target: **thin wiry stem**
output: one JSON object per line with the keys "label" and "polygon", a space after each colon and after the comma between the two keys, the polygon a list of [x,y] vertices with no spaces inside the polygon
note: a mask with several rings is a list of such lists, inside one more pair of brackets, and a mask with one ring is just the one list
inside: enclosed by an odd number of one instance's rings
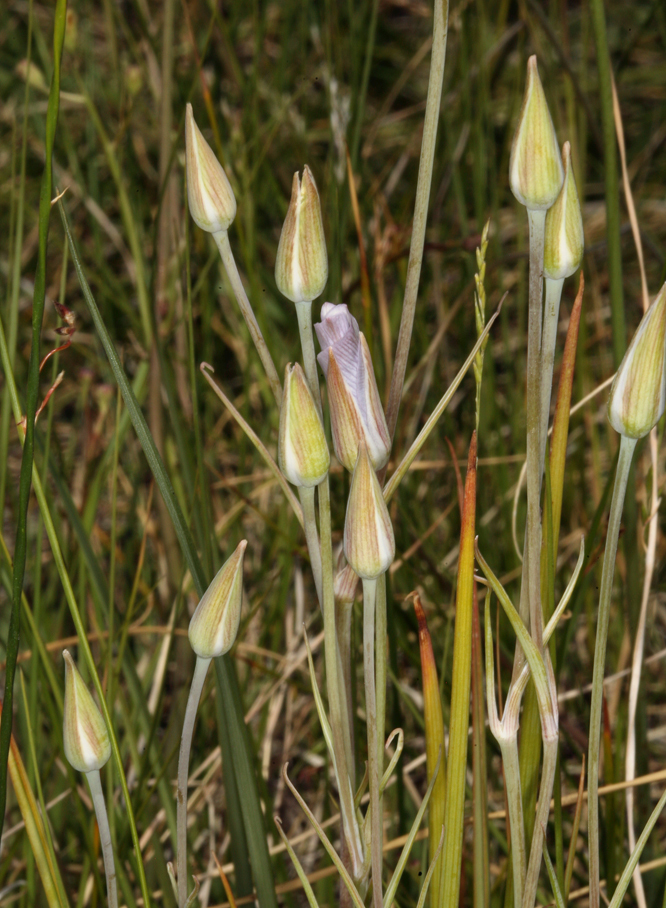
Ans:
{"label": "thin wiry stem", "polygon": [[514,904],[515,908],[521,908],[523,895],[523,888],[526,872],[526,853],[523,816],[522,794],[517,737],[517,728],[515,734],[505,738],[498,738],[502,756],[502,771],[503,771],[511,837],[511,851],[513,876]]}
{"label": "thin wiry stem", "polygon": [[541,351],[541,413],[540,436],[540,455],[539,460],[541,473],[543,473],[548,430],[556,340],[560,305],[564,279],[554,280],[545,278],[545,304]]}
{"label": "thin wiry stem", "polygon": [[106,805],[99,770],[95,770],[86,774],[91,793],[99,830],[100,844],[103,856],[107,886],[107,899],[109,908],[118,908],[117,887],[115,865]]}
{"label": "thin wiry stem", "polygon": [[315,488],[304,488],[299,488],[299,496],[303,510],[304,528],[310,561],[319,603],[321,608],[323,601],[321,554],[317,529],[315,507]]}
{"label": "thin wiry stem", "polygon": [[177,876],[179,908],[184,908],[187,900],[187,804],[188,794],[187,789],[189,773],[189,762],[194,726],[199,703],[206,676],[211,660],[197,657],[194,673],[192,680],[182,729],[178,768],[177,809]]}
{"label": "thin wiry stem", "polygon": [[268,380],[279,410],[281,406],[282,396],[282,390],[280,380],[272,358],[242,283],[229,241],[227,230],[212,234],[217,246],[228,277],[245,321],[264,368]]}
{"label": "thin wiry stem", "polygon": [[412,233],[402,313],[386,415],[389,432],[392,438],[396,427],[407,363],[415,312],[424,247],[427,216],[433,168],[447,46],[449,5],[448,0],[434,0],[433,40],[427,99],[417,185]]}
{"label": "thin wiry stem", "polygon": [[600,874],[599,852],[600,848],[599,823],[598,785],[602,709],[603,701],[603,682],[612,588],[621,519],[629,473],[637,440],[622,436],[610,511],[600,586],[597,630],[595,646],[590,719],[588,761],[588,837],[590,884],[590,908],[599,908],[600,890],[599,886]]}
{"label": "thin wiry stem", "polygon": [[366,709],[368,753],[368,766],[371,820],[371,843],[373,902],[374,908],[382,908],[383,903],[382,892],[382,817],[379,792],[380,772],[377,757],[378,743],[375,662],[375,617],[377,581],[363,579],[363,655]]}

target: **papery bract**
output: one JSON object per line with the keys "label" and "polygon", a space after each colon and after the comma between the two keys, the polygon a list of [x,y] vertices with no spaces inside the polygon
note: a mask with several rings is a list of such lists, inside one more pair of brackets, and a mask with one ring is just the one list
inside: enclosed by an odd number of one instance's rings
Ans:
{"label": "papery bract", "polygon": [[188,102],[186,110],[186,169],[188,202],[191,215],[196,224],[205,231],[212,233],[228,230],[236,215],[236,202],[232,188],[223,168],[199,129],[193,117],[192,106]]}
{"label": "papery bract", "polygon": [[68,651],[64,649],[63,654],[65,661],[65,693],[63,709],[63,740],[65,756],[75,770],[86,773],[100,770],[111,757],[111,743],[105,722],[73,659]]}
{"label": "papery bract", "polygon": [[301,366],[297,363],[286,367],[279,423],[278,457],[280,468],[288,481],[299,487],[312,487],[318,485],[327,474],[330,464],[330,456],[321,419]]}
{"label": "papery bract", "polygon": [[365,444],[361,441],[356,465],[353,474],[347,506],[344,533],[344,554],[351,568],[364,580],[376,579],[389,568],[395,556],[395,542],[391,519]]}
{"label": "papery bract", "polygon": [[275,273],[276,282],[280,292],[294,303],[312,301],[322,294],[328,278],[328,263],[319,196],[311,170],[305,165],[302,182],[296,172],[293,177],[291,201],[282,229],[276,258]]}
{"label": "papery bract", "polygon": [[197,655],[204,659],[214,658],[224,654],[233,646],[238,632],[242,605],[243,557],[247,544],[247,540],[242,540],[233,553],[220,569],[202,597],[191,619],[188,631],[190,644]]}
{"label": "papery bract", "polygon": [[666,283],[659,293],[642,319],[627,350],[613,382],[608,403],[608,418],[614,429],[622,435],[637,439],[645,436],[660,419],[666,406]]}
{"label": "papery bract", "polygon": [[547,212],[545,222],[544,245],[544,276],[552,280],[560,280],[573,275],[580,265],[583,257],[584,247],[584,238],[582,214],[571,162],[570,143],[565,141],[562,151],[562,158],[564,169],[564,180],[560,193],[552,207]]}
{"label": "papery bract", "polygon": [[526,208],[534,210],[546,210],[552,206],[560,191],[564,176],[557,139],[537,67],[536,55],[528,59],[527,82],[523,103],[511,150],[509,170],[511,188],[515,196]]}
{"label": "papery bract", "polygon": [[350,313],[347,306],[324,303],[321,312],[322,321],[315,328],[322,350],[317,358],[326,376],[331,416],[331,426],[335,453],[339,461],[351,472],[356,464],[360,441],[364,442],[374,468],[379,469],[387,463],[392,445],[380,399],[369,349],[356,320]]}

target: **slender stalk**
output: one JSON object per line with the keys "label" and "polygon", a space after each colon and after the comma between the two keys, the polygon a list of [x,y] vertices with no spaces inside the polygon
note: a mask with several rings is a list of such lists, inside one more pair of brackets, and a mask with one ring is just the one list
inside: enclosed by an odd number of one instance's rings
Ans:
{"label": "slender stalk", "polygon": [[550,408],[555,348],[560,305],[564,279],[554,280],[545,278],[545,306],[541,350],[541,406],[540,441],[540,452],[539,461],[541,473],[543,474]]}
{"label": "slender stalk", "polygon": [[395,432],[403,387],[414,319],[424,247],[426,226],[435,150],[447,46],[449,4],[447,0],[434,0],[433,40],[428,89],[418,176],[412,232],[402,313],[388,404],[386,413],[389,432],[392,438]]}
{"label": "slender stalk", "polygon": [[349,730],[347,738],[349,742],[348,767],[353,790],[355,786],[354,731],[354,721],[351,654],[351,640],[353,605],[353,601],[346,601],[337,599],[335,605],[337,639],[340,657],[341,671],[340,675],[342,687],[345,693],[347,712],[347,723]]}
{"label": "slender stalk", "polygon": [[346,753],[345,736],[349,736],[349,725],[346,707],[346,698],[341,693],[340,662],[337,638],[333,580],[333,567],[329,486],[327,477],[318,488],[320,511],[325,657],[327,684],[331,725],[340,799],[340,809],[344,834],[348,844],[354,878],[359,879],[362,873],[363,851],[354,805],[354,800]]}
{"label": "slender stalk", "polygon": [[317,363],[312,330],[312,301],[304,301],[295,304],[297,314],[305,374],[320,415],[322,416],[321,394],[317,370]]}
{"label": "slender stalk", "polygon": [[600,588],[598,617],[592,687],[588,758],[588,830],[590,886],[590,908],[599,908],[600,891],[599,886],[600,875],[599,858],[600,843],[599,832],[598,782],[603,694],[603,682],[613,580],[621,520],[629,473],[637,440],[622,435],[610,511]]}
{"label": "slender stalk", "polygon": [[373,908],[382,908],[383,903],[382,882],[382,818],[379,793],[380,773],[377,756],[377,743],[378,739],[375,662],[375,616],[377,583],[376,579],[369,580],[363,579],[363,654],[368,750],[368,767],[371,821],[371,848],[373,895]]}
{"label": "slender stalk", "polygon": [[540,594],[540,552],[541,548],[540,489],[542,473],[540,464],[541,442],[541,352],[543,263],[545,211],[528,210],[530,251],[527,379],[527,436],[526,459],[527,495],[527,536],[524,557],[529,599],[529,629],[538,649],[542,651],[543,619]]}
{"label": "slender stalk", "polygon": [[189,764],[194,725],[203,687],[211,660],[197,657],[185,714],[181,736],[178,769],[177,806],[177,876],[179,908],[184,908],[187,898],[187,811]]}
{"label": "slender stalk", "polygon": [[91,793],[97,820],[106,876],[107,888],[107,899],[109,908],[118,908],[117,887],[115,865],[106,805],[99,770],[95,770],[86,774]]}
{"label": "slender stalk", "polygon": [[[377,582],[375,616],[376,638],[376,652],[375,657],[376,669],[377,761],[380,778],[383,773],[384,763],[384,754],[386,733],[385,728],[386,702],[387,660],[387,621],[386,574],[384,573],[378,578]],[[382,805],[380,793],[380,811]]]}
{"label": "slender stalk", "polygon": [[544,732],[543,741],[543,761],[538,804],[530,852],[530,857],[525,880],[525,886],[523,896],[523,908],[532,908],[535,903],[543,850],[544,830],[548,820],[552,792],[557,764],[558,742],[557,714],[553,728],[550,717],[548,721],[548,733]]}
{"label": "slender stalk", "polygon": [[279,410],[282,399],[282,390],[280,380],[272,358],[242,283],[229,241],[227,231],[221,231],[213,235],[229,280],[235,295],[242,314],[260,358]]}
{"label": "slender stalk", "polygon": [[299,488],[299,496],[303,510],[304,528],[309,556],[319,603],[322,608],[323,601],[321,555],[316,521],[315,502],[315,488]]}

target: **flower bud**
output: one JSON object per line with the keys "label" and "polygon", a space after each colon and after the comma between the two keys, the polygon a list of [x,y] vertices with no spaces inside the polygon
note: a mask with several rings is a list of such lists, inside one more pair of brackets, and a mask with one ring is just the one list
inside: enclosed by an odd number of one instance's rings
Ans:
{"label": "flower bud", "polygon": [[103,718],[92,696],[82,678],[69,652],[64,649],[63,654],[65,661],[65,691],[63,717],[63,740],[65,756],[74,769],[86,773],[100,770],[107,762],[111,755],[111,745],[107,728]]}
{"label": "flower bud", "polygon": [[215,233],[228,230],[236,215],[236,202],[232,188],[224,170],[196,124],[192,111],[192,106],[188,102],[186,110],[186,166],[188,201],[191,215],[196,224],[206,232]]}
{"label": "flower bud", "polygon": [[395,556],[395,541],[390,516],[376,475],[371,462],[365,443],[361,442],[356,465],[353,474],[347,506],[344,533],[344,553],[351,568],[362,578],[366,580],[375,579],[387,570]]}
{"label": "flower bud", "polygon": [[247,544],[247,540],[242,540],[234,552],[218,572],[201,599],[191,619],[188,631],[189,640],[193,650],[202,659],[214,658],[227,652],[234,644],[239,628],[242,600],[243,566],[243,557]]}
{"label": "flower bud", "polygon": [[364,442],[373,467],[378,470],[388,462],[391,445],[390,437],[380,399],[368,346],[355,318],[350,314],[347,306],[324,303],[321,312],[322,322],[314,325],[322,350],[317,358],[326,376],[331,416],[331,426],[335,453],[339,461],[351,472],[355,469],[360,441]]}
{"label": "flower bud", "polygon": [[279,426],[278,457],[280,468],[288,481],[299,487],[313,487],[319,484],[327,474],[330,466],[330,456],[321,419],[301,366],[297,363],[286,367]]}
{"label": "flower bud", "polygon": [[608,404],[608,418],[614,429],[622,435],[637,439],[644,437],[660,419],[666,406],[666,288],[665,284],[643,317],[627,350],[612,384]]}
{"label": "flower bud", "polygon": [[564,178],[558,143],[537,67],[536,55],[528,59],[527,83],[521,111],[511,150],[510,161],[510,184],[515,197],[527,208],[533,210],[546,210],[551,207],[557,198]]}
{"label": "flower bud", "polygon": [[306,164],[301,182],[298,172],[294,174],[291,200],[279,241],[275,269],[275,277],[278,288],[283,295],[295,303],[314,300],[323,292],[328,276],[328,263],[319,196],[312,173]]}
{"label": "flower bud", "polygon": [[564,181],[558,197],[553,206],[547,212],[545,222],[544,247],[544,276],[552,280],[561,280],[574,274],[581,264],[584,248],[584,238],[582,214],[571,162],[570,143],[565,141],[562,151],[562,159],[564,167]]}
{"label": "flower bud", "polygon": [[334,579],[334,598],[336,605],[341,604],[353,604],[356,594],[359,578],[356,573],[347,562],[342,549],[338,558],[336,571]]}

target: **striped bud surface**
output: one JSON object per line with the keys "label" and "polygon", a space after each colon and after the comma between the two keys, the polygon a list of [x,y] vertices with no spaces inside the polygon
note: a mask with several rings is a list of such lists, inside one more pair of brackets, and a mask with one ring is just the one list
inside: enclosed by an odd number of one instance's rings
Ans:
{"label": "striped bud surface", "polygon": [[349,565],[364,580],[376,579],[390,567],[395,555],[395,540],[390,516],[365,443],[361,442],[356,465],[353,474],[347,506],[344,533],[344,553]]}
{"label": "striped bud surface", "polygon": [[355,318],[350,314],[347,305],[326,303],[322,306],[320,323],[314,325],[322,350],[317,358],[326,376],[331,417],[331,426],[335,453],[339,461],[351,472],[355,469],[360,442],[364,443],[374,468],[379,469],[387,463],[392,445],[379,395],[371,357],[366,341]]}
{"label": "striped bud surface", "polygon": [[299,487],[315,487],[327,476],[330,464],[330,456],[321,419],[301,365],[297,363],[286,367],[279,423],[278,457],[280,468],[288,481]]}
{"label": "striped bud surface", "polygon": [[328,262],[319,195],[312,173],[305,165],[302,182],[297,172],[293,177],[291,200],[279,240],[275,269],[275,277],[278,288],[283,295],[295,303],[314,300],[322,294],[328,278]]}
{"label": "striped bud surface", "polygon": [[582,262],[584,247],[584,237],[582,213],[571,161],[570,142],[565,142],[562,151],[562,159],[564,170],[564,181],[557,199],[546,215],[544,242],[544,277],[553,280],[561,280],[573,275]]}
{"label": "striped bud surface", "polygon": [[233,553],[220,569],[201,599],[191,619],[188,631],[189,641],[195,653],[203,659],[215,658],[229,651],[235,642],[239,627],[242,602],[243,570],[243,557],[247,544],[247,540],[242,540]]}
{"label": "striped bud surface", "polygon": [[191,215],[196,224],[206,232],[215,233],[228,230],[236,215],[236,202],[232,188],[224,170],[196,124],[192,111],[192,106],[188,102],[186,110],[186,169],[188,202]]}
{"label": "striped bud surface", "polygon": [[86,773],[100,770],[107,762],[111,755],[111,743],[105,722],[70,653],[65,649],[62,654],[65,661],[65,692],[63,712],[63,740],[65,756],[75,770]]}
{"label": "striped bud surface", "polygon": [[515,196],[526,208],[534,210],[547,210],[553,205],[560,191],[564,177],[558,142],[543,88],[538,72],[536,56],[531,56],[528,61],[526,88],[521,111],[511,150],[509,172],[511,188]]}
{"label": "striped bud surface", "polygon": [[645,436],[660,419],[666,406],[666,287],[665,283],[642,319],[626,352],[612,385],[608,403],[608,418],[614,429],[622,435],[637,439]]}

